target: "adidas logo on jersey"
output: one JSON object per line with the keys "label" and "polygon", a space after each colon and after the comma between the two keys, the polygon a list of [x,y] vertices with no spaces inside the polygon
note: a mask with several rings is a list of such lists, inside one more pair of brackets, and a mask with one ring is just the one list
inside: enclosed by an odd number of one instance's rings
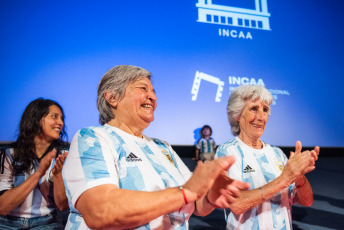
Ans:
{"label": "adidas logo on jersey", "polygon": [[255,172],[254,168],[253,170],[249,165],[247,165],[244,170],[243,172],[246,173]]}
{"label": "adidas logo on jersey", "polygon": [[126,157],[126,161],[129,162],[142,161],[142,159],[137,157],[136,155],[131,152],[129,155],[129,156]]}

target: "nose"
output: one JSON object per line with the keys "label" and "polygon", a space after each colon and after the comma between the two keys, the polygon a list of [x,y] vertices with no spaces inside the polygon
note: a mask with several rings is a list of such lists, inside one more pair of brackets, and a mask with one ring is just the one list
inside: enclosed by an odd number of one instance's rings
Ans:
{"label": "nose", "polygon": [[256,115],[257,119],[262,120],[264,120],[267,115],[265,111],[264,113],[264,111],[260,109],[260,111],[259,109]]}
{"label": "nose", "polygon": [[147,95],[148,99],[149,99],[155,102],[156,100],[157,102],[157,98],[154,90],[150,90],[152,91],[149,91],[148,96]]}
{"label": "nose", "polygon": [[63,118],[58,118],[57,121],[58,124],[63,126],[64,124],[63,120],[61,119]]}

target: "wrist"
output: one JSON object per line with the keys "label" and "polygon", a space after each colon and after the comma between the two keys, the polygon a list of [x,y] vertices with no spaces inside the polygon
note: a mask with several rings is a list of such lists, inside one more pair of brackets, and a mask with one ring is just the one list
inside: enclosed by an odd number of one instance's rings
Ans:
{"label": "wrist", "polygon": [[305,176],[302,176],[303,179],[300,179],[295,182],[295,184],[296,188],[300,188],[304,186],[306,184],[307,180]]}
{"label": "wrist", "polygon": [[219,208],[221,208],[209,200],[208,195],[208,193],[207,193],[204,198],[207,203],[213,208],[217,209]]}
{"label": "wrist", "polygon": [[293,180],[289,179],[289,177],[283,174],[282,174],[278,177],[277,177],[279,182],[278,183],[281,190],[285,189],[286,188],[294,182]]}
{"label": "wrist", "polygon": [[186,198],[189,204],[190,203],[197,201],[199,199],[197,194],[193,192],[186,187],[185,186],[184,184],[183,189],[184,193]]}

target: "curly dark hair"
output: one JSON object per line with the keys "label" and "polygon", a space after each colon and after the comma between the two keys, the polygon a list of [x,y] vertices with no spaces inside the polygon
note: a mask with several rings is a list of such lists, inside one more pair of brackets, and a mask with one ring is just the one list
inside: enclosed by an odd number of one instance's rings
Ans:
{"label": "curly dark hair", "polygon": [[[35,145],[34,138],[42,133],[41,120],[49,114],[49,107],[52,105],[56,105],[61,111],[63,116],[61,117],[64,123],[65,116],[62,107],[55,101],[41,98],[37,98],[28,104],[23,113],[20,121],[19,132],[17,140],[9,146],[14,148],[13,168],[16,175],[24,172],[28,172],[32,169],[34,165],[34,161],[39,160],[34,151],[35,149]],[[67,139],[66,128],[64,124],[58,139],[54,140],[43,155],[42,158],[50,151],[55,148],[57,151],[57,155],[61,153],[61,150],[68,148],[69,143],[63,140]]]}

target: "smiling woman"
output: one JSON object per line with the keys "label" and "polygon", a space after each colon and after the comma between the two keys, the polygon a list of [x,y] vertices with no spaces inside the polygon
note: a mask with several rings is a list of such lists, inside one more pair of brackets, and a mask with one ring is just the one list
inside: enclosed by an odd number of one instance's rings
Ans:
{"label": "smiling woman", "polygon": [[30,228],[41,227],[45,229],[62,229],[63,227],[57,209],[62,210],[67,209],[68,205],[62,178],[62,167],[67,154],[65,150],[69,144],[63,141],[65,135],[64,116],[62,107],[56,102],[51,100],[39,98],[30,103],[26,108],[22,116],[20,123],[19,135],[17,141],[7,148],[1,149],[0,164],[0,229],[20,229],[28,224]]}
{"label": "smiling woman", "polygon": [[[63,172],[68,198],[72,205],[66,229],[98,229],[110,227],[116,229],[188,229],[188,219],[193,213],[203,216],[213,211],[215,207],[229,208],[232,197],[238,195],[240,191],[248,188],[248,184],[232,180],[225,175],[226,170],[233,164],[235,158],[227,157],[205,164],[200,163],[193,175],[167,142],[147,137],[143,132],[154,119],[154,112],[157,106],[157,98],[151,82],[151,74],[146,70],[136,66],[122,65],[113,68],[106,72],[99,84],[97,102],[101,127],[91,127],[82,129],[74,136]],[[207,199],[208,191],[212,194],[212,199]]]}
{"label": "smiling woman", "polygon": [[311,186],[306,177],[305,174],[315,169],[314,164],[317,159],[320,150],[318,146],[313,150],[301,152],[302,147],[299,141],[296,144],[295,153],[292,153],[289,160],[286,156],[279,148],[271,146],[261,140],[270,112],[270,106],[272,102],[272,96],[263,86],[251,85],[243,85],[235,89],[230,96],[227,108],[228,117],[233,135],[238,136],[222,145],[217,150],[216,157],[231,156],[235,156],[236,161],[228,172],[228,176],[241,181],[251,183],[251,189],[247,191],[243,191],[233,202],[231,211],[227,219],[227,229],[292,229],[291,216],[291,204],[298,203],[305,206],[310,206],[313,202],[313,195]]}
{"label": "smiling woman", "polygon": [[155,94],[154,89],[149,78],[144,78],[128,84],[124,96],[120,99],[112,97],[110,92],[108,90],[105,94],[105,97],[109,103],[113,108],[113,113],[116,119],[114,119],[108,122],[109,125],[120,128],[124,131],[140,137],[142,136],[142,132],[154,119],[154,112],[157,105],[156,101],[157,99]]}

